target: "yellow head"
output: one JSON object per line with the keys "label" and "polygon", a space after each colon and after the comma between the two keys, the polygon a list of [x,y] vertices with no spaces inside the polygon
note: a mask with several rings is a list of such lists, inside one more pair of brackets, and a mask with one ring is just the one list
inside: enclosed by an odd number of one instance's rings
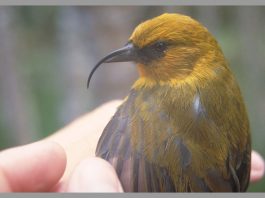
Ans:
{"label": "yellow head", "polygon": [[205,27],[190,17],[178,14],[164,14],[159,16],[138,25],[131,36],[129,41],[133,43],[133,45],[140,49],[143,58],[138,63],[138,68],[140,72],[140,75],[165,81],[174,78],[180,78],[184,77],[191,72],[199,57],[201,57],[210,50],[218,50],[217,43]]}
{"label": "yellow head", "polygon": [[[189,75],[197,64],[199,60],[209,54],[216,57],[223,57],[221,50],[216,41],[206,28],[198,22],[187,16],[176,14],[167,14],[167,13],[141,23],[137,26],[129,39],[129,41],[125,47],[115,51],[104,58],[96,65],[90,75],[89,80],[96,69],[102,62],[117,62],[132,61],[136,62],[141,77],[154,82],[168,81],[174,79],[182,79]],[[206,58],[210,61],[209,57]]]}

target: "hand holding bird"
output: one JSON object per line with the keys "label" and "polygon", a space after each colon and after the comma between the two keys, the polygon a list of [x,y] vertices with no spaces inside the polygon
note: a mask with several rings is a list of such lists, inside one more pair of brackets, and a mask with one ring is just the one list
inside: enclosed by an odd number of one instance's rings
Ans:
{"label": "hand holding bird", "polygon": [[[102,132],[103,128],[107,123],[122,101],[111,101],[97,108],[93,111],[85,115],[78,118],[73,122],[44,140],[27,145],[6,150],[0,152],[0,192],[32,192],[36,191],[43,192],[47,191],[50,192],[121,192],[120,186],[113,168],[105,161],[94,157],[97,141]],[[250,182],[256,182],[262,179],[264,174],[264,160],[256,151],[252,151]],[[52,161],[54,162],[54,166],[47,166]],[[27,174],[27,178],[22,176]],[[34,161],[37,157],[39,160]],[[38,185],[41,181],[42,185]],[[60,175],[63,174],[62,178]]]}

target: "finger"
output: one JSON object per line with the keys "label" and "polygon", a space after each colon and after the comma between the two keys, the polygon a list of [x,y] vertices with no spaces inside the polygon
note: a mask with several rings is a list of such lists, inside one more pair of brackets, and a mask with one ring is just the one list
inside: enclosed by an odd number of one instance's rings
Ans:
{"label": "finger", "polygon": [[104,128],[117,109],[118,105],[122,102],[116,99],[115,101],[111,101],[104,104],[97,108],[91,112],[79,118],[58,132],[46,139],[54,141],[58,143],[63,147],[67,154],[68,161],[66,170],[63,179],[66,179],[70,174],[75,166],[82,160],[90,156],[95,156],[95,151],[98,140]]}
{"label": "finger", "polygon": [[120,182],[113,167],[106,161],[102,159],[94,157],[92,157],[82,161],[76,168],[71,176],[65,189],[68,192],[123,192]]}
{"label": "finger", "polygon": [[57,143],[45,141],[41,141],[27,145],[14,148],[3,151],[0,154],[0,191],[3,192],[11,191],[18,192],[27,192],[48,191],[55,185],[63,174],[66,164],[66,155],[63,149]]}
{"label": "finger", "polygon": [[261,180],[264,175],[265,167],[264,160],[260,154],[255,151],[252,151],[251,156],[251,166],[250,181],[252,182],[256,182],[260,180]]}

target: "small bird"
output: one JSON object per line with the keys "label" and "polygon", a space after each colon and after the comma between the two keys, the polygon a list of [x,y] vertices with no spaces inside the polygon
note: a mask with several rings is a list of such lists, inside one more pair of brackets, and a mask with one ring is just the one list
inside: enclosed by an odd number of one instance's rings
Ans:
{"label": "small bird", "polygon": [[239,87],[216,40],[203,25],[190,17],[179,14],[172,14],[166,13],[142,23],[136,27],[125,46],[111,53],[102,59],[92,70],[88,79],[88,86],[94,72],[102,63],[134,61],[139,72],[139,77],[133,85],[128,95],[115,114],[105,128],[99,140],[96,150],[96,155],[110,162],[115,169],[125,191],[130,192],[217,192],[246,191],[249,183],[251,152],[250,128],[247,113]]}

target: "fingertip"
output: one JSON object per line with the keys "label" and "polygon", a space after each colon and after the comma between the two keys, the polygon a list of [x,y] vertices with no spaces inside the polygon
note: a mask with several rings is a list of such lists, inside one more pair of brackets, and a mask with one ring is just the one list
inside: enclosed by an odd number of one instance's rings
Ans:
{"label": "fingertip", "polygon": [[11,191],[20,192],[28,192],[45,191],[49,191],[59,180],[63,174],[66,166],[66,155],[62,147],[58,144],[54,142],[45,141],[41,141],[30,144],[6,150],[0,153],[0,171],[2,174],[2,182],[6,183]]}
{"label": "fingertip", "polygon": [[[59,144],[55,142],[51,141],[47,141],[47,146],[50,145],[50,151],[49,162],[47,159],[48,166],[51,165],[53,166],[53,169],[51,169],[51,174],[53,182],[54,183],[58,182],[60,178],[61,178],[65,171],[67,163],[67,156],[65,151],[63,147]],[[48,153],[47,154],[48,156]]]}
{"label": "fingertip", "polygon": [[102,159],[95,157],[91,157],[84,160],[76,167],[67,185],[67,191],[70,192],[121,192],[123,191],[119,180],[113,167],[106,161]]}
{"label": "fingertip", "polygon": [[55,159],[53,160],[58,160],[59,164],[58,165],[60,166],[60,170],[61,170],[63,174],[65,167],[66,169],[67,160],[67,156],[65,151],[63,147],[58,143],[54,141],[46,141],[47,147],[49,147],[51,153],[52,151],[53,155],[53,159],[51,159],[51,160]]}
{"label": "fingertip", "polygon": [[265,165],[264,160],[260,154],[255,151],[252,151],[251,158],[251,166],[250,181],[252,182],[256,182],[262,179],[264,175],[265,169]]}

